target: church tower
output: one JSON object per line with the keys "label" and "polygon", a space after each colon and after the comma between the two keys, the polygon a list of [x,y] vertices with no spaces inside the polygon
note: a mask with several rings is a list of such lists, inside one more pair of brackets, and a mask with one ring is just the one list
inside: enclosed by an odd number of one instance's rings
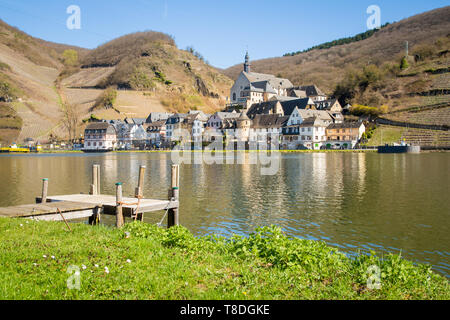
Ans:
{"label": "church tower", "polygon": [[244,67],[244,72],[249,73],[250,73],[250,66],[251,66],[249,61],[249,57],[248,50],[246,53]]}

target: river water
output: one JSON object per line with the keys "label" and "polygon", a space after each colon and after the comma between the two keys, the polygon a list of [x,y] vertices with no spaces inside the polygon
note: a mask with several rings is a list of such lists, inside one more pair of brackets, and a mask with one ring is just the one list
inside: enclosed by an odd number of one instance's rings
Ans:
{"label": "river water", "polygon": [[[383,155],[372,153],[326,153],[303,154],[280,154],[279,168],[274,175],[261,175],[261,164],[252,164],[247,153],[242,164],[194,164],[181,166],[180,197],[180,223],[197,235],[216,234],[227,236],[234,234],[247,235],[257,227],[274,224],[280,226],[290,235],[307,239],[322,240],[348,254],[373,250],[381,254],[393,252],[413,261],[432,264],[434,270],[450,278],[450,178],[449,173],[450,153],[434,153]],[[49,195],[88,193],[91,180],[91,165],[100,163],[102,193],[114,195],[116,182],[124,182],[124,195],[133,195],[140,165],[147,165],[147,170],[144,194],[145,198],[166,199],[170,178],[171,153],[111,153],[107,154],[15,155],[0,155],[0,206],[31,204],[40,193],[42,178],[50,178]],[[146,222],[157,223],[162,219],[163,212],[146,214]],[[113,222],[114,218],[105,222]]]}

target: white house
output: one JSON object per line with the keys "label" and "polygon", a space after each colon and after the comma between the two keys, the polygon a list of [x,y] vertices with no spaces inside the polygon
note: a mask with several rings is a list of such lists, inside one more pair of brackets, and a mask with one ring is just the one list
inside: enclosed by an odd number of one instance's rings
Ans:
{"label": "white house", "polygon": [[97,151],[108,151],[116,149],[117,135],[115,127],[111,124],[106,122],[96,122],[88,125],[85,130],[84,141],[84,150],[89,152],[90,151],[94,152]]}
{"label": "white house", "polygon": [[142,124],[137,125],[137,124],[130,126],[130,138],[131,140],[134,144],[139,143],[145,143],[148,139],[147,131],[146,130]]}
{"label": "white house", "polygon": [[334,122],[333,118],[329,112],[320,110],[304,109],[299,109],[297,106],[293,111],[290,116],[287,124],[288,126],[299,125],[303,123],[305,119],[307,119],[315,117],[323,121],[328,125]]}
{"label": "white house", "polygon": [[282,133],[282,129],[286,124],[289,118],[288,116],[283,116],[279,114],[258,114],[253,118],[249,134],[249,142],[268,142],[274,136],[280,137]]}
{"label": "white house", "polygon": [[120,121],[115,121],[113,122],[117,133],[117,148],[122,149],[130,149],[132,146],[132,140],[130,136],[130,129],[132,125],[130,125],[124,122]]}
{"label": "white house", "polygon": [[319,150],[324,146],[327,140],[326,129],[329,124],[325,121],[317,117],[313,117],[302,119],[301,124],[290,125],[284,128],[283,131],[282,147],[285,149],[289,149],[296,150],[302,148],[302,149]]}
{"label": "white house", "polygon": [[202,141],[202,137],[205,131],[206,123],[210,117],[201,111],[190,111],[189,113],[183,121],[183,125],[182,127],[190,132],[192,141],[197,142]]}

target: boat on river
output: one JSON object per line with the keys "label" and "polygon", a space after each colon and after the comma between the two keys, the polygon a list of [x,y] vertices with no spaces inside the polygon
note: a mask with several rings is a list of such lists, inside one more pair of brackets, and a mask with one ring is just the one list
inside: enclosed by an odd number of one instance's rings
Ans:
{"label": "boat on river", "polygon": [[379,146],[378,149],[378,153],[384,154],[401,153],[420,153],[421,151],[421,147],[419,146],[414,146],[407,144],[403,141],[399,146],[398,144],[390,145],[386,144],[385,146]]}

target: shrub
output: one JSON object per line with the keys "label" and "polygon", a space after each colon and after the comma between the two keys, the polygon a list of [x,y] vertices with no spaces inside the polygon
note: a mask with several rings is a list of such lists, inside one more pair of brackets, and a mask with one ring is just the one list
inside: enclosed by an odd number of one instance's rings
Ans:
{"label": "shrub", "polygon": [[10,71],[11,69],[11,68],[8,64],[1,62],[0,63],[0,70],[5,71]]}
{"label": "shrub", "polygon": [[98,97],[94,105],[91,109],[91,111],[97,108],[107,108],[105,109],[113,108],[116,101],[117,96],[117,92],[115,88],[113,87],[109,87]]}
{"label": "shrub", "polygon": [[155,87],[155,85],[145,72],[141,70],[136,68],[129,81],[130,87],[135,90],[146,90],[151,89]]}
{"label": "shrub", "polygon": [[400,68],[401,70],[405,70],[405,69],[409,68],[409,65],[406,57],[403,57],[400,64]]}
{"label": "shrub", "polygon": [[67,66],[73,66],[78,65],[78,52],[72,49],[68,49],[63,52],[63,63]]}
{"label": "shrub", "polygon": [[368,115],[372,116],[376,116],[380,115],[381,111],[379,108],[366,106],[362,105],[354,105],[350,110],[351,115],[360,116]]}
{"label": "shrub", "polygon": [[0,81],[0,101],[6,102],[10,102],[16,99],[17,99],[17,90],[13,87],[7,82],[6,81],[2,81],[1,83]]}
{"label": "shrub", "polygon": [[416,61],[423,61],[433,57],[435,50],[435,49],[432,45],[424,44],[419,46],[413,50],[413,54]]}

